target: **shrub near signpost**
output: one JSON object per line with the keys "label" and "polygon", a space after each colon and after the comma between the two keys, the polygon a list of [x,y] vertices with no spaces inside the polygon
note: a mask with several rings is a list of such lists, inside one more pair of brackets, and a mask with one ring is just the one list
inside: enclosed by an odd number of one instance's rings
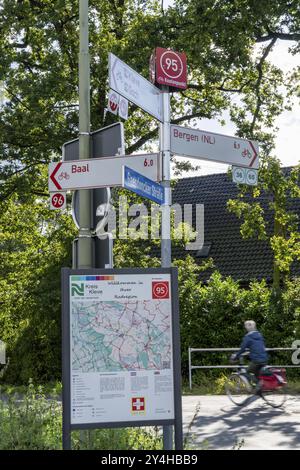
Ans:
{"label": "shrub near signpost", "polygon": [[[256,320],[259,329],[264,336],[267,347],[291,347],[294,340],[299,338],[300,322],[300,280],[289,281],[280,299],[274,298],[272,290],[264,281],[252,281],[248,288],[241,288],[238,282],[229,277],[223,278],[217,271],[213,274],[207,284],[202,284],[197,281],[197,269],[192,260],[185,260],[177,263],[179,267],[179,280],[182,368],[184,375],[187,376],[188,370],[188,348],[238,348],[244,333],[243,322],[248,319]],[[197,364],[228,364],[228,353],[199,353],[196,357]],[[291,354],[288,352],[270,356],[273,362],[278,358],[279,363],[291,364]],[[220,376],[220,370],[215,372]]]}
{"label": "shrub near signpost", "polygon": [[[30,382],[24,393],[1,394],[0,407],[0,450],[60,450],[62,446],[62,406],[58,396],[47,397],[43,387],[36,387]],[[85,439],[81,441],[81,432],[72,432],[72,448],[77,450],[84,449],[120,450],[153,449],[162,449],[162,441],[156,429],[126,428],[119,429],[101,429],[90,431],[85,434]]]}

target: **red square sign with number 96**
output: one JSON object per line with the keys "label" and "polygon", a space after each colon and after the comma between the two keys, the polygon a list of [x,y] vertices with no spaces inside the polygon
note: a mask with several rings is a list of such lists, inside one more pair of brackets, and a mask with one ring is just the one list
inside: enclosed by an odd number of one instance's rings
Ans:
{"label": "red square sign with number 96", "polygon": [[169,281],[152,281],[152,298],[155,299],[169,299]]}
{"label": "red square sign with number 96", "polygon": [[54,210],[55,209],[65,209],[66,207],[66,193],[64,192],[60,192],[55,193],[51,193],[50,196],[50,209]]}

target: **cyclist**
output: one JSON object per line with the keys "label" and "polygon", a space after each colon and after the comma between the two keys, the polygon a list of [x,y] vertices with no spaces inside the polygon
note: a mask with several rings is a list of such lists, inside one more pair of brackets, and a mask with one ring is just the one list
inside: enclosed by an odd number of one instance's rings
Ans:
{"label": "cyclist", "polygon": [[239,351],[231,356],[231,360],[235,361],[247,350],[249,350],[250,363],[247,370],[247,374],[253,373],[257,384],[257,391],[259,391],[259,385],[258,387],[259,380],[260,370],[267,365],[268,356],[266,350],[263,336],[258,330],[257,332],[256,324],[253,320],[249,320],[244,322],[244,326],[247,332],[243,339],[241,346]]}

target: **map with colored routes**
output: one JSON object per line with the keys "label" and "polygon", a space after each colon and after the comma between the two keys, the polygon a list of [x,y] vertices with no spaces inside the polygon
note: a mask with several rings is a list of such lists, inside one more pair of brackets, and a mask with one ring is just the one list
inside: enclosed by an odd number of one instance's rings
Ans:
{"label": "map with colored routes", "polygon": [[171,329],[170,306],[168,301],[153,300],[135,301],[131,300],[107,301],[72,299],[71,304],[72,332],[72,370],[80,372],[106,372],[152,370],[162,370],[171,368]]}

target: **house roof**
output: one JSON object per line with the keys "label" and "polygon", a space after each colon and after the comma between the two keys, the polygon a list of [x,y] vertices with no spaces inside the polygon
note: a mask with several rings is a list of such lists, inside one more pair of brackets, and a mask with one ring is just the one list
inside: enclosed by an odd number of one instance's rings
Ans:
{"label": "house roof", "polygon": [[[264,278],[269,281],[272,279],[273,269],[273,253],[267,240],[243,239],[240,233],[240,226],[242,222],[238,217],[227,210],[227,200],[235,198],[238,194],[238,187],[226,173],[179,179],[172,192],[172,202],[181,204],[193,204],[193,225],[195,229],[195,204],[204,204],[204,246],[202,250],[185,251],[174,246],[172,254],[176,258],[183,258],[190,253],[199,263],[205,259],[213,258],[215,268],[225,276],[231,275],[234,279],[247,282],[255,278],[260,279]],[[269,207],[270,197],[265,193],[255,200],[259,201],[265,212],[265,216],[268,223],[268,234],[271,235],[273,231],[273,212]],[[300,215],[300,199],[290,199],[290,209]],[[292,276],[300,276],[300,262],[294,262],[291,271]],[[208,279],[213,270],[207,270],[200,275],[203,280]],[[253,200],[251,196],[246,196],[245,201]],[[287,167],[286,172],[290,171]]]}

